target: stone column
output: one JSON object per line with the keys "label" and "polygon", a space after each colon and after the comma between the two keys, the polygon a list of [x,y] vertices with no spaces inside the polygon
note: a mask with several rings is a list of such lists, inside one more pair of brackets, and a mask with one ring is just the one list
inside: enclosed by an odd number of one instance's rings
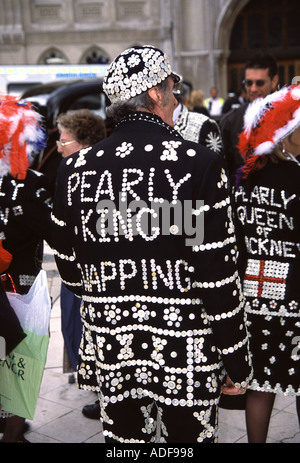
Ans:
{"label": "stone column", "polygon": [[0,0],[0,43],[4,45],[10,45],[19,44],[23,43],[24,38],[22,22],[20,0]]}
{"label": "stone column", "polygon": [[0,59],[0,64],[15,64],[24,60],[24,44],[25,36],[22,22],[21,5],[21,0],[0,0],[0,44],[1,48]]}
{"label": "stone column", "polygon": [[180,69],[185,79],[192,82],[194,88],[200,88],[208,95],[210,87],[214,85],[218,85],[218,73],[216,69],[216,57],[214,51],[214,36],[215,32],[214,28],[216,3],[219,0],[181,0],[180,7],[180,19],[177,24],[180,37],[177,43],[181,43],[181,48],[178,52],[178,60],[180,63]]}

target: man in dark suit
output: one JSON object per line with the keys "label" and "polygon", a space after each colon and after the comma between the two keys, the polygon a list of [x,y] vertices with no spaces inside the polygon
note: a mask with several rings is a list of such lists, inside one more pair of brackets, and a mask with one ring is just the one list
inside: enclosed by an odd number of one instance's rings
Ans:
{"label": "man in dark suit", "polygon": [[221,131],[225,159],[231,183],[233,183],[237,169],[243,165],[244,161],[237,148],[240,133],[243,131],[244,123],[244,116],[249,104],[258,98],[263,98],[277,89],[279,80],[277,65],[275,58],[267,53],[257,53],[248,60],[245,67],[245,79],[243,83],[246,93],[247,102],[237,108],[230,111],[223,116],[219,123]]}

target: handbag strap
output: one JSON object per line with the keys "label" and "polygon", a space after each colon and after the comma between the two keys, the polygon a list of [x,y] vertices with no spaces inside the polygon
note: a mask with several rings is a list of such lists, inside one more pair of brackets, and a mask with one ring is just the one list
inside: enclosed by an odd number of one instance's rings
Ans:
{"label": "handbag strap", "polygon": [[[6,292],[11,292],[15,293],[17,292],[16,289],[13,279],[9,273],[5,273],[0,276],[1,282]],[[9,284],[8,282],[9,279]]]}

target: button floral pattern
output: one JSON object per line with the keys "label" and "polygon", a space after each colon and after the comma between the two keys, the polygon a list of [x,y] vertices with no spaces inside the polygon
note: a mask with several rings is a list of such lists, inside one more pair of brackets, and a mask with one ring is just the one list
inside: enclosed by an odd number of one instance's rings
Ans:
{"label": "button floral pattern", "polygon": [[[217,440],[218,426],[216,410],[224,377],[224,361],[235,383],[249,381],[252,371],[247,347],[248,339],[244,321],[244,299],[236,266],[235,237],[225,171],[220,156],[212,156],[209,172],[203,166],[202,148],[185,142],[179,133],[153,114],[135,113],[122,120],[109,137],[86,154],[84,163],[82,154],[71,155],[72,162],[63,166],[57,192],[61,200],[54,204],[53,221],[56,260],[64,283],[83,299],[81,314],[83,325],[78,372],[79,388],[99,393],[102,420],[106,439],[121,442],[152,442],[160,429],[159,442],[167,442],[183,416],[189,417],[185,427],[191,442],[213,442]],[[164,228],[161,220],[167,216],[159,210],[154,218],[153,205],[162,205],[165,198],[172,207],[189,200],[206,199],[204,206],[196,211],[205,216],[208,232],[202,245],[185,245],[184,229],[172,213]],[[155,227],[149,222],[147,231],[141,228],[145,216],[157,221]],[[99,204],[101,199],[113,201],[110,217],[107,213],[108,206]],[[128,413],[139,418],[140,428],[127,420]],[[125,64],[134,66],[138,61],[135,53]],[[212,189],[202,187],[208,178]],[[209,266],[212,261],[218,262],[217,268]],[[189,203],[190,217],[195,208]],[[175,420],[165,418],[170,412]],[[111,229],[106,225],[111,218]],[[134,209],[138,201],[141,208]]]}

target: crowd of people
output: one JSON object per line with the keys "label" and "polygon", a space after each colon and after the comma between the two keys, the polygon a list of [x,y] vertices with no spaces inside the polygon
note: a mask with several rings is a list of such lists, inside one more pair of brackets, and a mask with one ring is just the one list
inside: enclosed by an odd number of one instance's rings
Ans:
{"label": "crowd of people", "polygon": [[[66,348],[80,388],[96,392],[98,399],[86,416],[101,419],[106,443],[210,443],[217,442],[218,412],[221,397],[232,399],[243,397],[249,443],[266,443],[271,414],[276,394],[295,397],[300,425],[300,356],[293,340],[300,338],[299,248],[300,212],[298,172],[300,165],[300,88],[296,85],[280,87],[276,60],[267,54],[257,54],[247,62],[241,93],[226,103],[219,97],[217,88],[213,86],[209,99],[174,72],[165,53],[152,46],[136,46],[126,50],[114,59],[105,75],[103,87],[110,102],[106,114],[115,127],[107,137],[104,120],[86,109],[60,115],[57,121],[60,137],[56,145],[63,158],[58,170],[53,199],[48,191],[44,176],[30,169],[31,156],[45,142],[41,119],[28,104],[4,96],[0,102],[0,176],[1,272],[13,282],[17,292],[24,294],[30,288],[42,266],[42,243],[45,239],[53,249],[62,284],[61,292],[62,326]],[[4,282],[1,291],[0,316],[7,319],[0,334],[10,339],[9,352],[26,336],[15,318],[5,307],[9,306]],[[5,425],[2,442],[24,442],[24,419],[2,409],[1,416]],[[32,131],[26,131],[26,111],[30,112]]]}

